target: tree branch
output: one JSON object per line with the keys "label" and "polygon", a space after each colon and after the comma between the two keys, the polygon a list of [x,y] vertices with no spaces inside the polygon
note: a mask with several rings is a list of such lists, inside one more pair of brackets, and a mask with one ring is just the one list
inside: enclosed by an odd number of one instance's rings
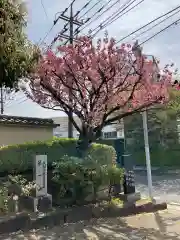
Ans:
{"label": "tree branch", "polygon": [[160,96],[159,98],[149,103],[142,105],[139,107],[134,109],[134,110],[120,114],[117,116],[113,117],[109,119],[104,122],[104,126],[110,125],[112,123],[123,118],[138,112],[141,112],[141,110],[149,107],[154,104],[158,102],[162,99]]}
{"label": "tree branch", "polygon": [[50,92],[54,99],[55,99],[59,102],[66,113],[67,114],[68,114],[70,110],[76,114],[80,119],[84,119],[84,118],[81,112],[77,110],[72,108],[72,107],[65,103],[59,95],[60,94],[56,92],[58,91],[56,90],[49,84],[45,84],[44,81],[41,81],[40,83],[43,88],[47,90],[49,92]]}

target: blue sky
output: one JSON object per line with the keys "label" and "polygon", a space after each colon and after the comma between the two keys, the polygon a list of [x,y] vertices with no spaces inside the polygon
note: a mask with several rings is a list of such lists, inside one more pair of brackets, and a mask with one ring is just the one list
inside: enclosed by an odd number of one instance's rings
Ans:
{"label": "blue sky", "polygon": [[[179,0],[173,0],[169,1],[161,0],[146,0],[136,8],[109,26],[107,28],[109,35],[114,37],[118,40],[119,39],[158,16],[175,7],[178,6]],[[63,1],[61,0],[27,0],[28,14],[28,26],[27,31],[29,39],[35,43],[39,42],[40,39],[43,39],[46,34],[52,26],[56,13],[62,11],[70,4],[70,0]],[[180,24],[169,29],[144,45],[144,51],[148,54],[152,54],[159,58],[162,64],[173,62],[179,67],[180,65],[180,50],[179,46],[180,32]],[[5,114],[9,114],[18,116],[49,117],[59,116],[63,113],[44,109],[29,100],[26,100],[22,93],[16,95],[14,100],[6,102],[5,107]],[[126,0],[120,0],[114,7],[95,22],[82,31],[85,33],[91,28],[92,29],[96,27],[101,22],[116,11]],[[180,18],[180,13],[170,19],[164,24],[163,24],[139,38],[140,43],[169,24],[174,20]],[[47,44],[51,42],[56,34],[63,28],[64,23],[61,19],[53,29],[45,40]],[[74,7],[74,13],[84,5],[89,0],[76,0]],[[106,9],[109,7],[108,0],[101,0],[97,7],[89,13],[87,17],[92,15],[95,10],[97,11],[105,2],[106,4]],[[103,36],[105,30],[103,30],[98,33],[97,37]],[[133,37],[137,37],[135,35],[125,41],[127,42],[131,42]],[[98,1],[96,0],[92,0],[90,7]],[[118,0],[112,0],[110,4],[114,3]]]}

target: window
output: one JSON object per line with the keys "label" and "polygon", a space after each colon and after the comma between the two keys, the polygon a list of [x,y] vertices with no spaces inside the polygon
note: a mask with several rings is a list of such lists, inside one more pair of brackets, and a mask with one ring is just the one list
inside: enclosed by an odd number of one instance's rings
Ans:
{"label": "window", "polygon": [[115,131],[111,132],[105,132],[104,131],[103,136],[105,139],[116,138],[117,138],[117,132]]}

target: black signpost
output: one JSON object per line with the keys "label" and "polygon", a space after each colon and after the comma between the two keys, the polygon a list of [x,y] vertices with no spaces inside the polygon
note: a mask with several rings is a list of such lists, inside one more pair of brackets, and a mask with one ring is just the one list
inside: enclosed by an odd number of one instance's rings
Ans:
{"label": "black signpost", "polygon": [[135,179],[133,167],[134,166],[133,161],[131,156],[132,155],[131,154],[127,154],[127,153],[123,155],[122,167],[124,167],[125,171],[123,187],[124,187],[124,194],[130,194],[135,193]]}
{"label": "black signpost", "polygon": [[135,193],[135,185],[134,172],[132,171],[126,171],[124,178],[124,185],[123,183],[124,187],[124,194],[130,194]]}

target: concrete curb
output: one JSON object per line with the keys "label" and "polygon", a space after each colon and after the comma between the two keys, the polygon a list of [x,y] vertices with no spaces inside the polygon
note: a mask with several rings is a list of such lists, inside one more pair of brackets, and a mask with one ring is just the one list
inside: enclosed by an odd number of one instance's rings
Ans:
{"label": "concrete curb", "polygon": [[33,229],[37,229],[47,227],[52,227],[58,225],[62,225],[66,223],[75,223],[80,221],[89,220],[93,218],[124,217],[137,214],[154,212],[167,209],[167,204],[163,203],[159,204],[148,203],[143,205],[137,206],[131,206],[126,208],[108,207],[103,207],[98,207],[90,205],[78,207],[74,207],[67,209],[60,209],[56,211],[48,213],[46,215],[32,219],[29,214],[25,213],[18,214],[8,218],[8,217],[0,220],[0,234],[10,233],[15,232],[20,230],[27,231]]}

